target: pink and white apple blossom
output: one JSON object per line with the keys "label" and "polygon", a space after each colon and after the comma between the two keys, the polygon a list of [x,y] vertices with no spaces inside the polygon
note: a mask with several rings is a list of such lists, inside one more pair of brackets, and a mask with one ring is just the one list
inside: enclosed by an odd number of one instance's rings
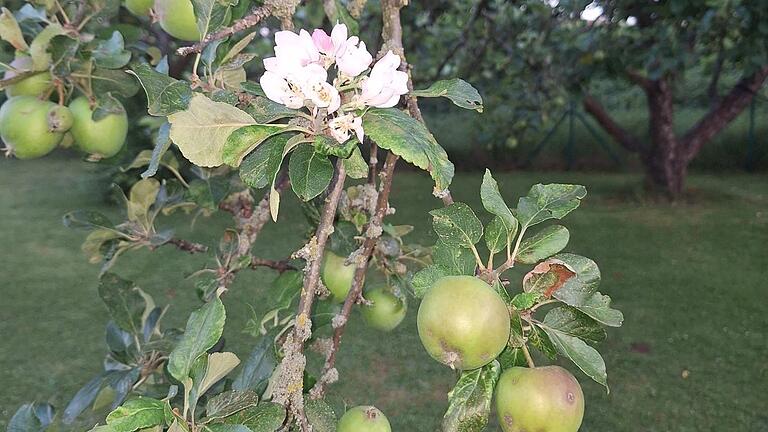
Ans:
{"label": "pink and white apple blossom", "polygon": [[[328,118],[324,119],[332,136],[341,143],[347,141],[352,133],[362,142],[364,135],[361,117],[353,112],[369,106],[383,108],[396,106],[401,95],[407,93],[407,74],[398,70],[401,63],[400,57],[390,51],[372,67],[368,76],[363,75],[370,67],[373,59],[364,42],[355,36],[348,37],[348,28],[343,24],[336,24],[329,35],[323,29],[315,29],[312,34],[302,29],[298,34],[290,31],[280,31],[275,34],[275,56],[263,60],[265,71],[259,81],[267,98],[293,109],[309,108],[316,117],[319,108],[324,108]],[[337,73],[332,85],[328,80],[328,69],[335,65]],[[339,88],[348,93],[342,98]]]}

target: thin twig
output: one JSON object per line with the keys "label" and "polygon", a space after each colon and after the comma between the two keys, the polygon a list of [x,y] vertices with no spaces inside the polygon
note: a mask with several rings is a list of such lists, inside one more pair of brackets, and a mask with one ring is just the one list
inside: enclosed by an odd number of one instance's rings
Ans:
{"label": "thin twig", "polygon": [[290,270],[297,270],[287,259],[279,260],[273,260],[253,257],[251,261],[251,268],[263,267],[267,267],[275,270],[281,273]]}
{"label": "thin twig", "polygon": [[187,252],[191,254],[207,252],[208,248],[206,245],[188,241],[183,239],[175,238],[171,238],[166,244],[173,245],[180,250]]}
{"label": "thin twig", "polygon": [[249,14],[236,21],[231,25],[213,33],[209,34],[201,41],[189,46],[179,48],[176,52],[183,57],[194,53],[201,53],[206,46],[212,42],[218,40],[223,39],[241,31],[257,25],[260,21],[269,16],[272,12],[271,8],[267,6],[257,6]]}
{"label": "thin twig", "polygon": [[365,231],[366,236],[360,256],[356,257],[356,269],[352,285],[340,312],[341,319],[336,320],[331,349],[328,354],[321,378],[311,392],[312,397],[316,399],[321,398],[325,391],[325,385],[331,383],[324,377],[334,369],[338,349],[350,315],[353,307],[360,299],[365,280],[365,276],[369,260],[380,236],[383,219],[387,214],[389,209],[389,199],[395,167],[399,157],[393,153],[388,152],[383,169],[380,175],[381,179],[380,188],[375,212]]}

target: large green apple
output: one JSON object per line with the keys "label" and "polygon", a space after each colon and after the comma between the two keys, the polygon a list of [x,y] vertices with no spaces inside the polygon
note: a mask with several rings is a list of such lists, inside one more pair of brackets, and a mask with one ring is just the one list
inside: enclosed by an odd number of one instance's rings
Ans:
{"label": "large green apple", "polygon": [[154,0],[125,0],[125,6],[133,15],[142,17],[143,16],[148,16],[150,11],[154,4]]}
{"label": "large green apple", "polygon": [[507,370],[501,375],[496,388],[496,406],[499,422],[504,432],[544,431],[551,432],[577,432],[582,422],[584,411],[584,397],[578,381],[566,370],[558,366],[547,366],[534,368],[514,367]]}
{"label": "large green apple", "polygon": [[477,278],[470,276],[447,276],[438,280],[427,292],[420,305],[417,317],[418,332],[421,340],[428,353],[435,359],[455,369],[466,370],[478,368],[490,362],[500,354],[507,344],[510,334],[510,316],[507,307],[502,299],[488,284]]}
{"label": "large green apple", "polygon": [[49,153],[61,142],[68,115],[65,107],[60,107],[51,101],[43,101],[33,96],[17,96],[6,101],[0,108],[0,138],[16,157],[20,159],[31,159],[40,157]]}
{"label": "large green apple", "polygon": [[373,304],[363,306],[362,313],[368,325],[376,329],[384,331],[390,331],[397,327],[405,318],[407,309],[407,304],[401,299],[383,288],[377,288],[367,292],[364,297]]}
{"label": "large green apple", "polygon": [[325,254],[321,270],[321,277],[324,284],[332,294],[332,300],[338,303],[343,303],[347,295],[351,288],[354,277],[355,267],[353,264],[345,265],[346,257],[342,257],[328,250]]}
{"label": "large green apple", "polygon": [[124,110],[120,113],[111,113],[97,121],[92,119],[93,111],[87,98],[79,97],[72,101],[69,106],[74,118],[74,122],[70,131],[75,141],[76,146],[87,153],[104,158],[112,157],[120,151],[126,140],[128,125],[127,115]]}
{"label": "large green apple", "polygon": [[169,34],[177,39],[189,41],[196,41],[200,40],[200,34],[198,29],[193,7],[191,0],[156,0],[154,8],[159,20],[160,26]]}
{"label": "large green apple", "polygon": [[[23,79],[6,88],[6,96],[10,97],[27,95],[32,96],[38,96],[42,95],[51,88],[52,82],[52,77],[49,71],[44,71]],[[32,71],[32,58],[26,55],[17,55],[10,64],[16,71],[23,72]],[[5,72],[3,79],[11,79],[18,74],[13,70],[9,70]]]}
{"label": "large green apple", "polygon": [[391,427],[385,415],[379,410],[372,406],[357,406],[347,411],[341,418],[337,427],[337,432],[391,432]]}

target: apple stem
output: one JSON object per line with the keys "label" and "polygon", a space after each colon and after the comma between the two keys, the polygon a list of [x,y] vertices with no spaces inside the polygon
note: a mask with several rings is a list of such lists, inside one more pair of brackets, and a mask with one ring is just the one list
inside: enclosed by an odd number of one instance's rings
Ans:
{"label": "apple stem", "polygon": [[529,367],[531,368],[535,368],[536,367],[532,357],[526,345],[527,344],[523,344],[521,348],[522,348],[525,357]]}

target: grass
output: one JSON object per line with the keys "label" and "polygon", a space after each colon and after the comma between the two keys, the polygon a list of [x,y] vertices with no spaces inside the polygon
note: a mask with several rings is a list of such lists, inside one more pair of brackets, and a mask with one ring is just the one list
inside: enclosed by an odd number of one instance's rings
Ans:
{"label": "grass", "polygon": [[[572,233],[568,250],[594,258],[603,272],[603,290],[626,315],[624,328],[609,331],[609,340],[600,347],[609,369],[610,396],[578,372],[588,402],[583,431],[768,431],[768,415],[764,412],[768,375],[767,269],[768,219],[768,177],[763,175],[691,176],[691,198],[675,205],[645,201],[637,196],[638,174],[527,173],[496,174],[505,195],[511,203],[533,183],[560,181],[586,184],[591,192],[583,206],[565,220]],[[117,214],[103,199],[102,178],[92,167],[78,161],[53,157],[36,162],[0,161],[0,250],[2,298],[0,308],[0,428],[4,428],[17,406],[28,400],[47,400],[61,408],[80,386],[99,371],[105,350],[102,331],[108,317],[96,294],[96,266],[88,265],[78,248],[85,234],[61,227],[60,216],[70,209],[85,208]],[[333,387],[331,399],[338,410],[345,404],[375,404],[390,416],[395,431],[437,431],[455,374],[428,358],[415,333],[416,302],[412,302],[406,322],[390,334],[373,333],[354,315],[339,358],[341,382]],[[155,252],[139,252],[127,257],[114,268],[121,276],[134,279],[160,303],[173,303],[165,325],[181,326],[190,310],[198,304],[192,283],[184,276],[204,265],[206,259],[163,248]],[[264,291],[273,274],[266,269],[242,274],[224,299],[228,312],[226,335],[228,347],[243,357],[255,341],[239,331],[249,317],[249,303],[263,312]],[[432,243],[427,211],[440,205],[426,176],[407,172],[396,179],[393,222],[415,224],[414,241]],[[259,256],[280,258],[298,247],[304,226],[295,202],[285,198],[279,224],[268,226],[258,243]],[[226,214],[197,222],[197,230],[181,229],[181,235],[194,240],[213,242],[227,222]],[[453,189],[456,198],[480,209],[477,192],[481,176],[477,173],[457,175]]]}

